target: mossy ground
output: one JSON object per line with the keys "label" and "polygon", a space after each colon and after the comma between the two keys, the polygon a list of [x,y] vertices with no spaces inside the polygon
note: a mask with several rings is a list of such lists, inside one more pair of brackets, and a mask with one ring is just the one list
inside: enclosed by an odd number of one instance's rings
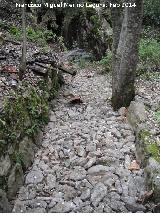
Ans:
{"label": "mossy ground", "polygon": [[142,140],[143,144],[144,142],[144,150],[146,153],[148,155],[155,159],[156,161],[160,163],[160,148],[156,142],[156,141],[153,140],[152,137],[151,133],[147,130],[141,130],[139,134],[139,139]]}
{"label": "mossy ground", "polygon": [[32,137],[48,122],[49,116],[49,100],[55,97],[59,88],[58,76],[54,75],[55,76],[51,76],[51,84],[49,89],[46,81],[39,82],[39,86],[35,87],[31,86],[20,89],[11,92],[9,97],[4,100],[4,107],[3,112],[0,116],[0,150],[1,154],[6,150],[6,146],[11,143],[18,143],[24,136]]}

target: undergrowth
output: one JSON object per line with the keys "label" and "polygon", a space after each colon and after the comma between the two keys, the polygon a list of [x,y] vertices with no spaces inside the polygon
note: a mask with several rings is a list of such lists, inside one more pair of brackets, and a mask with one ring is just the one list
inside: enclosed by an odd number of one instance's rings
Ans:
{"label": "undergrowth", "polygon": [[22,94],[22,91],[18,91],[11,94],[11,98],[7,98],[4,102],[4,108],[3,112],[0,116],[0,151],[2,151],[5,145],[9,143],[12,143],[18,141],[26,135],[31,136],[36,132],[45,124],[48,122],[48,116],[49,110],[47,97],[46,96],[44,91],[43,94],[39,94],[38,90],[32,87],[31,89],[30,89],[26,92]]}
{"label": "undergrowth", "polygon": [[[139,45],[139,62],[137,71],[137,75],[146,74],[147,74],[148,71],[158,71],[160,68],[160,42],[157,40],[153,38],[152,39],[146,38],[142,38]],[[100,65],[102,65],[106,73],[107,72],[111,71],[112,58],[112,54],[111,52],[107,52],[105,56],[99,62]]]}
{"label": "undergrowth", "polygon": [[[55,40],[56,35],[52,33],[53,32],[49,30],[35,29],[31,28],[33,27],[28,27],[26,28],[26,32],[27,40],[33,42],[34,42],[43,46],[47,45],[47,42],[51,40]],[[22,30],[20,29],[16,26],[12,26],[9,30],[10,35],[14,37],[17,40],[22,40]]]}

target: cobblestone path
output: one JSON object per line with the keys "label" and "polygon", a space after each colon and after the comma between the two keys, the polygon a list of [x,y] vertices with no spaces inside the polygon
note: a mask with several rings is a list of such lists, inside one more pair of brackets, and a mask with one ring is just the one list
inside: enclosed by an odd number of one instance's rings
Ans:
{"label": "cobblestone path", "polygon": [[[127,213],[138,212],[136,213],[150,212],[146,207],[137,201],[145,191],[144,177],[142,169],[135,171],[131,171],[127,168],[135,158],[135,147],[134,143],[135,139],[132,129],[123,117],[117,112],[113,112],[110,102],[111,94],[111,81],[110,77],[94,73],[87,74],[83,69],[72,81],[68,76],[66,84],[61,90],[59,95],[56,100],[52,110],[48,126],[46,127],[41,148],[37,151],[33,165],[26,173],[24,186],[20,190],[14,207],[13,212],[18,213],[22,212],[27,213],[66,213],[70,212],[75,213]],[[69,105],[69,94],[79,95],[84,102],[79,105]]]}

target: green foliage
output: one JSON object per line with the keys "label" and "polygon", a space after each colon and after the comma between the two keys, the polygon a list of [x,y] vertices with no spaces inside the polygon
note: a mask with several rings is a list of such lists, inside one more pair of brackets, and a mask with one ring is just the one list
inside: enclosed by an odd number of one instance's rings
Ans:
{"label": "green foliage", "polygon": [[159,124],[160,124],[160,110],[159,110],[155,113],[155,117]]}
{"label": "green foliage", "polygon": [[[148,38],[144,38],[142,39],[141,39],[139,47],[139,61],[138,70],[138,74],[144,74],[148,76],[148,72],[146,72],[152,68],[159,68],[160,66],[160,42],[153,38],[149,39]],[[108,72],[111,70],[112,56],[112,52],[108,52],[101,60],[99,63],[99,64],[103,66],[106,72]],[[157,75],[151,76],[149,73],[149,77],[154,78],[154,77],[158,77]]]}
{"label": "green foliage", "polygon": [[97,15],[93,15],[90,17],[90,21],[92,24],[92,30],[91,28],[92,33],[98,36],[99,34],[99,30],[101,26],[100,20],[99,19]]}
{"label": "green foliage", "polygon": [[52,39],[55,39],[55,35],[51,32],[53,31],[46,30],[42,31],[44,30],[36,29],[36,30],[31,27],[28,27],[26,31],[27,35],[27,37],[30,41],[39,43],[43,45],[45,45],[48,43],[46,42]]}
{"label": "green foliage", "polygon": [[149,24],[154,22],[154,23],[159,25],[160,23],[160,9],[159,0],[145,0],[144,3],[144,16],[146,19],[147,22],[149,19]]}
{"label": "green foliage", "polygon": [[154,159],[158,162],[160,162],[160,154],[158,145],[155,143],[151,144],[150,143],[147,147],[149,152]]}
{"label": "green foliage", "polygon": [[111,51],[109,52],[103,57],[99,63],[100,63],[101,66],[102,64],[103,68],[104,66],[105,72],[107,72],[111,71],[112,57],[112,52]]}
{"label": "green foliage", "polygon": [[64,42],[64,38],[61,36],[57,38],[57,41],[62,51],[67,51],[67,47],[66,49]]}
{"label": "green foliage", "polygon": [[85,58],[81,57],[78,64],[81,69],[85,68],[86,64],[87,60],[86,62]]}
{"label": "green foliage", "polygon": [[[48,41],[53,40],[55,40],[56,35],[51,32],[53,31],[47,30],[38,29],[34,29],[31,27],[27,27],[26,30],[27,40],[30,40],[28,41],[34,42],[43,46],[46,46]],[[9,32],[14,38],[18,40],[22,40],[22,30],[15,26],[12,26],[9,30]]]}
{"label": "green foliage", "polygon": [[22,31],[17,27],[16,26],[12,26],[9,31],[12,36],[15,37],[18,41],[20,39],[22,35]]}
{"label": "green foliage", "polygon": [[39,94],[39,93],[35,88],[31,88],[27,93],[26,95],[17,92],[12,97],[14,98],[8,99],[7,98],[4,104],[4,112],[0,119],[0,136],[2,137],[2,141],[12,142],[17,141],[22,137],[25,135],[32,135],[48,121],[48,111],[49,113],[48,103],[46,98],[44,94]]}
{"label": "green foliage", "polygon": [[160,42],[156,41],[158,40],[152,39],[141,39],[139,49],[139,55],[140,61],[142,64],[146,64],[160,66]]}

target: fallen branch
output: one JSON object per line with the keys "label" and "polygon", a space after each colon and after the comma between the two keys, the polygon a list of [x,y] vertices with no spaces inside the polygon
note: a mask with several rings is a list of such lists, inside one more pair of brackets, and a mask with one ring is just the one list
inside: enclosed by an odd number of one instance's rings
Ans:
{"label": "fallen branch", "polygon": [[29,66],[28,68],[32,70],[32,71],[37,73],[41,75],[46,75],[48,71],[47,69],[42,68],[38,66]]}
{"label": "fallen branch", "polygon": [[74,70],[69,70],[64,67],[60,65],[58,66],[59,65],[55,65],[55,69],[56,68],[62,71],[63,72],[71,75],[74,76],[76,75],[76,71]]}
{"label": "fallen branch", "polygon": [[49,69],[47,68],[50,68],[46,65],[42,63],[36,62],[35,63],[35,64],[43,68]]}

